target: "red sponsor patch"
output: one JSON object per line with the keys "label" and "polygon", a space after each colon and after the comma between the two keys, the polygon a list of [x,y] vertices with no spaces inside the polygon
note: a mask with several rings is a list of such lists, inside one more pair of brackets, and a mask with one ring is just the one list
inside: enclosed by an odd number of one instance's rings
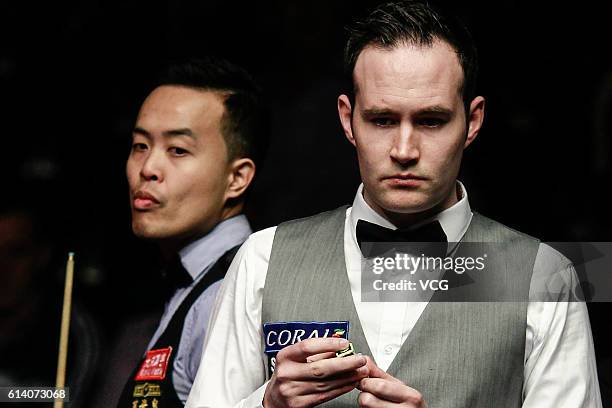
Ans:
{"label": "red sponsor patch", "polygon": [[136,381],[159,380],[163,380],[165,377],[169,359],[172,351],[172,347],[166,347],[168,348],[147,351],[145,359],[137,373],[135,379]]}

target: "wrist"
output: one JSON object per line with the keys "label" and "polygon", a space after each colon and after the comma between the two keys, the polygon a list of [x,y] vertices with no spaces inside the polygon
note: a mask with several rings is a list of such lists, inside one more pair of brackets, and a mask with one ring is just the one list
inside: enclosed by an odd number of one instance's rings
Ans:
{"label": "wrist", "polygon": [[271,400],[270,396],[270,392],[272,381],[268,381],[261,403],[263,408],[271,408],[275,407]]}

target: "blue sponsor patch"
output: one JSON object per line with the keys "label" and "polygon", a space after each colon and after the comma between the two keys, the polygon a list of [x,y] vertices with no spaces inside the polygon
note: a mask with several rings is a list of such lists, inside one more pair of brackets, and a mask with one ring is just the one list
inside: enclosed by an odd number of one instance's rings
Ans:
{"label": "blue sponsor patch", "polygon": [[310,338],[336,337],[348,339],[349,325],[349,321],[335,321],[331,322],[276,322],[263,324],[264,340],[265,346],[264,351],[267,356],[267,378],[269,379],[273,374],[276,364],[276,354],[285,347]]}
{"label": "blue sponsor patch", "polygon": [[310,338],[335,337],[348,339],[349,325],[349,321],[336,321],[332,322],[282,322],[264,323],[263,327],[265,348],[264,352],[269,355],[275,354],[285,347]]}

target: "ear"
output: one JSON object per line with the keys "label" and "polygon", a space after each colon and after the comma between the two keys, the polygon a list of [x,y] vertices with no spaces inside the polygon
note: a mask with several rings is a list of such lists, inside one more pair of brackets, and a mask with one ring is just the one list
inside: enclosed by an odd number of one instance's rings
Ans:
{"label": "ear", "polygon": [[485,100],[483,96],[478,96],[471,102],[469,111],[467,136],[464,145],[464,149],[468,147],[471,144],[478,134],[482,126],[484,118],[485,108]]}
{"label": "ear", "polygon": [[343,94],[338,97],[338,111],[341,125],[347,138],[351,144],[356,145],[356,143],[353,135],[351,122],[352,116],[352,109],[350,101],[347,95]]}
{"label": "ear", "polygon": [[241,196],[252,182],[255,174],[255,163],[249,158],[239,158],[230,163],[229,183],[226,192],[226,200],[233,199]]}

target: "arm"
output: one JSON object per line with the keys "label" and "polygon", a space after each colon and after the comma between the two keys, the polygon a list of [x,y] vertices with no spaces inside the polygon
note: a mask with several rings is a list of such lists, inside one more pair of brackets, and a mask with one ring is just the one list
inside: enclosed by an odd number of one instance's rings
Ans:
{"label": "arm", "polygon": [[253,234],[239,250],[227,273],[219,291],[212,314],[207,337],[200,365],[186,405],[187,408],[213,407],[252,407],[261,406],[265,379],[265,370],[261,345],[261,299],[274,232],[272,228]]}
{"label": "arm", "polygon": [[[585,302],[568,301],[573,291],[580,288],[574,266],[563,256],[547,245],[541,244],[534,267],[534,275],[527,314],[527,335],[524,373],[525,381],[523,389],[523,408],[568,407],[601,408],[601,402],[595,360],[593,341]],[[542,290],[537,288],[545,288],[549,293],[553,293],[556,301],[543,302]]]}
{"label": "arm", "polygon": [[310,339],[288,347],[278,353],[275,373],[269,382],[265,384],[265,369],[262,345],[261,303],[266,272],[275,229],[268,229],[255,234],[248,239],[237,254],[219,291],[211,319],[199,369],[186,405],[187,408],[217,407],[240,407],[244,408],[285,406],[290,405],[311,406],[334,397],[355,388],[359,380],[367,375],[366,362],[364,357],[331,358],[328,352],[342,349],[345,345],[339,344],[337,339]]}

